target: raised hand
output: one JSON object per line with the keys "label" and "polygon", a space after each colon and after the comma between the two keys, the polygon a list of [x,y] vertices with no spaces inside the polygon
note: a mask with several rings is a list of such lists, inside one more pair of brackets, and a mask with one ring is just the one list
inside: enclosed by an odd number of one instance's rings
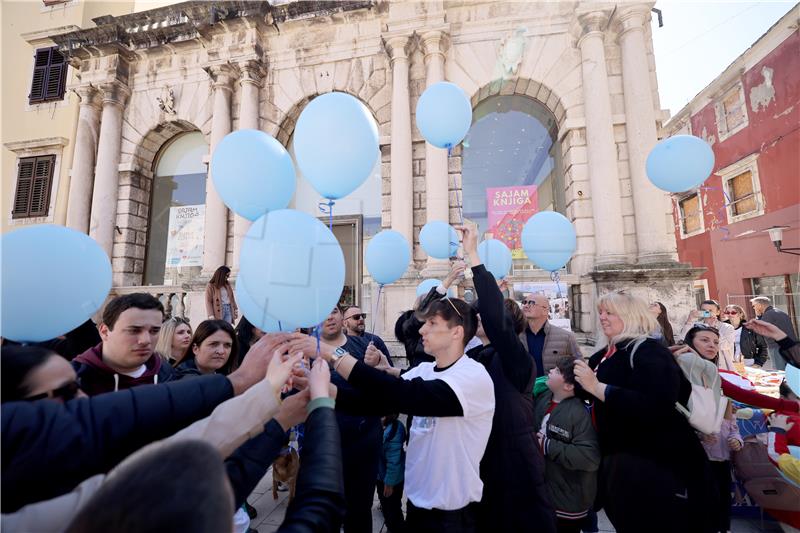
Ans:
{"label": "raised hand", "polygon": [[364,361],[367,365],[373,367],[377,367],[381,360],[382,352],[374,346],[373,342],[370,342],[365,352]]}
{"label": "raised hand", "polygon": [[291,428],[305,421],[307,415],[307,411],[306,407],[310,400],[310,395],[308,389],[295,394],[284,399],[278,412],[275,416],[276,421],[280,424],[284,431],[288,431]]}
{"label": "raised hand", "polygon": [[454,262],[449,273],[443,282],[444,289],[447,289],[454,284],[457,284],[458,281],[464,277],[464,273],[466,269],[466,265],[463,261],[459,260]]}
{"label": "raised hand", "polygon": [[[301,333],[292,333],[289,342],[289,351],[292,353],[297,352],[301,352],[307,357],[316,357],[317,351],[317,339],[318,338]],[[319,345],[320,355],[327,360],[331,358],[334,348],[320,340]]]}
{"label": "raised hand", "polygon": [[303,356],[299,352],[284,358],[280,352],[276,350],[269,365],[266,375],[267,380],[268,380],[277,394],[287,382],[292,372],[293,367]]}
{"label": "raised hand", "polygon": [[317,358],[312,367],[309,379],[309,384],[310,396],[312,400],[317,398],[328,397],[330,396],[329,388],[330,382],[330,369],[328,363],[320,358]]}
{"label": "raised hand", "polygon": [[290,334],[286,333],[264,334],[252,347],[251,347],[239,368],[228,376],[234,389],[235,394],[240,394],[256,383],[264,379],[269,364],[275,352],[285,353]]}

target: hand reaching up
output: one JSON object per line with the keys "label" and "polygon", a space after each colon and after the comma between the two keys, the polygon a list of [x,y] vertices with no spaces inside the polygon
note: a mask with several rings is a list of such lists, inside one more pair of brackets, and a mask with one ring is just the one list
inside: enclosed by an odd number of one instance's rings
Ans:
{"label": "hand reaching up", "polygon": [[307,406],[310,399],[309,390],[305,390],[284,399],[278,412],[275,416],[276,421],[280,424],[284,431],[288,431],[291,428],[305,421],[307,414]]}
{"label": "hand reaching up", "polygon": [[285,353],[286,344],[291,336],[287,333],[264,334],[249,350],[241,366],[228,376],[236,395],[240,394],[256,383],[264,379],[269,364],[275,352]]}
{"label": "hand reaching up", "polygon": [[777,341],[781,340],[788,336],[776,326],[762,320],[755,319],[745,322],[743,326],[757,334]]}
{"label": "hand reaching up", "polygon": [[298,363],[302,357],[302,353],[296,353],[284,358],[282,354],[277,349],[270,362],[266,377],[277,394],[279,393],[288,380],[296,363]]}
{"label": "hand reaching up", "polygon": [[330,369],[328,363],[321,358],[317,358],[312,367],[309,378],[309,384],[310,396],[312,400],[318,398],[329,397],[330,373]]}

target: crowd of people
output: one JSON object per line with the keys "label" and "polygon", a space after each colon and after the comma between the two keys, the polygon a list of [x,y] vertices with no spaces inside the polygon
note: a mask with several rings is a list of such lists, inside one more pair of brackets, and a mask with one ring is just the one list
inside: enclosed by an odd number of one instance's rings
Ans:
{"label": "crowd of people", "polygon": [[[5,342],[2,351],[2,522],[6,531],[175,531],[210,532],[245,531],[255,511],[246,500],[294,434],[302,434],[294,493],[279,531],[370,532],[376,490],[389,532],[597,532],[597,512],[602,508],[618,532],[729,532],[732,460],[745,444],[736,422],[736,408],[743,405],[775,411],[765,447],[777,473],[800,487],[800,463],[788,450],[800,443],[800,393],[783,384],[780,399],[762,395],[729,377],[744,365],[800,366],[800,349],[790,319],[761,297],[751,302],[759,319],[747,320],[743,308],[705,300],[674,335],[666,307],[621,290],[600,296],[597,309],[605,347],[585,357],[573,333],[549,323],[550,301],[540,293],[507,299],[478,254],[475,228],[459,228],[472,276],[463,261],[454,262],[447,277],[398,318],[394,331],[409,366],[400,369],[383,339],[365,330],[367,315],[360,307],[335,307],[315,332],[265,333],[239,315],[226,266],[217,270],[206,291],[208,318],[194,328],[182,317],[165,318],[162,304],[149,294],[125,294],[107,303],[97,328],[90,322],[52,342],[23,346]],[[710,434],[698,430],[701,411],[694,368],[715,379],[720,422]],[[477,298],[469,303],[448,295],[448,290],[470,278]],[[768,509],[780,522],[800,528],[800,500],[797,509]]]}

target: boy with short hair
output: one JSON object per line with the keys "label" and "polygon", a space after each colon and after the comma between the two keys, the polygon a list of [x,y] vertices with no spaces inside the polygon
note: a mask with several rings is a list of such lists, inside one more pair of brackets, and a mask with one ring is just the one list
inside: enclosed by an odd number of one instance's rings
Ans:
{"label": "boy with short hair", "polygon": [[584,520],[591,508],[595,498],[597,487],[597,473],[601,458],[599,445],[589,412],[581,396],[584,390],[575,382],[574,369],[575,359],[569,355],[559,359],[555,367],[550,370],[547,379],[547,390],[535,397],[535,427],[540,428],[537,435],[545,460],[545,478],[552,503],[556,511],[558,532],[563,533],[573,532],[580,533]]}

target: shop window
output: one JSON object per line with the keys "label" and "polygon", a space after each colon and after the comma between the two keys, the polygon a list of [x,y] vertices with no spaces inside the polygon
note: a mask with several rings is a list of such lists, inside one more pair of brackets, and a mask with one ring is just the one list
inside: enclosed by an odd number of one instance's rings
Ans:
{"label": "shop window", "polygon": [[521,230],[529,218],[539,211],[552,210],[565,213],[563,168],[555,118],[543,104],[527,96],[511,95],[490,97],[477,105],[473,113],[473,123],[463,144],[462,178],[464,218],[478,224],[482,238],[496,238],[506,243],[512,251],[516,268],[529,268],[521,244]]}
{"label": "shop window", "polygon": [[144,285],[180,285],[198,276],[202,269],[207,169],[202,159],[208,154],[208,147],[201,132],[192,132],[179,135],[168,142],[159,155],[153,180],[148,231],[146,262],[144,276]]}

